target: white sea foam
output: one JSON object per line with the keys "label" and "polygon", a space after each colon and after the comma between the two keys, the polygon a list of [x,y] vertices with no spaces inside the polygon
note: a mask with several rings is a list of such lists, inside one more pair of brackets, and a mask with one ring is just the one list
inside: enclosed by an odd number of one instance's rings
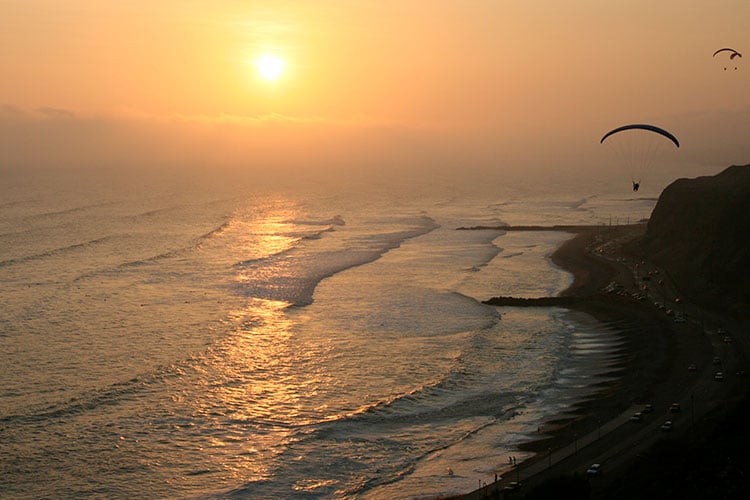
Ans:
{"label": "white sea foam", "polygon": [[4,191],[0,229],[0,366],[4,367],[0,397],[0,467],[6,496],[136,496],[146,491],[157,497],[407,496],[462,492],[491,477],[538,423],[591,393],[591,377],[607,375],[618,359],[618,333],[592,320],[556,309],[493,308],[480,302],[494,295],[541,296],[557,294],[569,284],[571,276],[550,264],[549,253],[570,235],[552,232],[456,231],[461,226],[606,222],[610,216],[641,218],[654,201],[629,201],[583,192],[536,195],[507,186],[490,196],[478,196],[470,187],[434,190],[371,186],[325,191],[191,189],[155,181],[138,190],[99,179],[31,179],[8,186],[24,186],[24,193]]}

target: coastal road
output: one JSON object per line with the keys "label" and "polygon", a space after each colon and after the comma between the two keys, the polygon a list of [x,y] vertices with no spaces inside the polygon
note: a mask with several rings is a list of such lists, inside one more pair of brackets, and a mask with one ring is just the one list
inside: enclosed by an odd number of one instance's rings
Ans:
{"label": "coastal road", "polygon": [[[721,405],[724,400],[730,396],[735,386],[742,383],[734,372],[722,381],[713,379],[718,367],[729,372],[740,366],[742,358],[736,350],[727,350],[722,337],[714,334],[709,339],[713,355],[725,354],[719,365],[707,363],[699,370],[691,373],[685,365],[685,371],[692,380],[670,399],[662,399],[652,412],[644,412],[645,405],[634,405],[589,433],[574,438],[572,442],[561,448],[542,453],[514,468],[507,469],[499,480],[460,498],[465,499],[480,499],[504,493],[512,499],[514,485],[520,483],[523,491],[527,491],[549,478],[565,474],[578,473],[584,475],[591,464],[597,463],[602,465],[602,475],[589,478],[593,498],[597,498],[597,491],[603,490],[618,473],[658,440],[673,435],[689,437],[695,425],[699,425],[701,418]],[[683,335],[702,335],[694,325],[686,324],[675,333]],[[674,423],[673,431],[665,432],[660,428],[667,419]],[[680,412],[670,412],[668,401],[680,404]],[[642,420],[634,423],[630,418],[637,412],[642,413]]]}
{"label": "coastal road", "polygon": [[[690,438],[704,416],[721,408],[724,402],[736,395],[746,383],[743,369],[746,365],[748,348],[744,338],[728,343],[719,328],[738,332],[744,322],[703,308],[684,299],[665,273],[652,265],[624,255],[620,245],[611,245],[612,238],[590,237],[589,241],[606,242],[606,248],[589,244],[584,255],[574,255],[574,266],[587,268],[590,273],[598,273],[597,294],[591,295],[594,283],[582,281],[577,289],[563,297],[540,299],[511,305],[546,306],[547,301],[559,302],[561,307],[574,306],[578,300],[599,302],[605,300],[640,302],[640,308],[650,308],[666,327],[665,336],[671,350],[663,362],[672,364],[664,371],[666,379],[658,381],[653,391],[653,413],[647,413],[640,422],[631,422],[630,417],[644,406],[633,405],[617,416],[582,436],[574,436],[572,441],[561,448],[541,453],[514,468],[505,471],[503,478],[460,498],[483,498],[497,494],[519,482],[524,492],[548,478],[573,473],[584,473],[592,463],[603,464],[602,475],[589,478],[594,498],[629,464],[661,438],[669,435]],[[624,292],[622,297],[603,298],[601,278],[606,275],[616,281]],[[660,314],[655,301],[677,305],[680,319],[676,322],[673,315],[667,315],[665,307]],[[668,433],[661,430],[661,425],[667,420],[674,422],[674,429]],[[674,413],[668,410],[671,403],[678,403],[682,410]],[[659,286],[643,288],[643,283],[650,283],[652,278]],[[714,378],[717,371],[724,373],[724,379],[720,381]],[[516,494],[508,492],[507,497],[512,499]],[[687,368],[695,364],[695,371]]]}

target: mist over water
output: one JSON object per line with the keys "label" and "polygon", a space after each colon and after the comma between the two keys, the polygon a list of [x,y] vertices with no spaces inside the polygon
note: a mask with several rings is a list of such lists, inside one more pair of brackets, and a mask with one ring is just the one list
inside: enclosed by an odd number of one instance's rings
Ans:
{"label": "mist over water", "polygon": [[131,178],[101,173],[73,175],[3,174],[0,211],[0,367],[3,387],[0,397],[0,471],[6,496],[130,496],[272,498],[291,497],[399,497],[466,491],[497,470],[540,421],[566,411],[571,403],[591,393],[585,382],[606,371],[619,343],[617,333],[585,316],[558,309],[493,308],[480,303],[493,295],[544,296],[561,292],[572,278],[549,262],[549,253],[570,235],[553,232],[456,231],[458,227],[510,224],[596,224],[647,218],[656,199],[600,192],[595,187],[500,184],[392,182],[311,182],[278,186],[247,182],[206,182],[162,176]]}

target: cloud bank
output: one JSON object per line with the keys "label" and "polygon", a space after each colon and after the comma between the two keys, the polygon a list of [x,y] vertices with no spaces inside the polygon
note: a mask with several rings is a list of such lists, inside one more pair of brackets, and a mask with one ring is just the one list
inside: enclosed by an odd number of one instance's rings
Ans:
{"label": "cloud bank", "polygon": [[[567,128],[559,124],[519,128],[514,125],[505,129],[445,125],[377,122],[368,119],[332,120],[316,117],[298,117],[275,114],[252,116],[218,115],[181,115],[161,116],[129,111],[114,115],[82,115],[69,110],[48,107],[31,110],[6,105],[0,107],[0,168],[107,168],[230,169],[263,174],[271,172],[299,175],[309,173],[354,174],[451,173],[458,175],[557,175],[565,178],[593,173],[601,175],[610,160],[597,142],[602,132],[596,126]],[[750,163],[750,144],[742,133],[750,119],[750,107],[736,110],[698,111],[665,117],[661,120],[680,138],[682,146],[672,165],[664,166],[666,178],[710,174],[731,164]]]}

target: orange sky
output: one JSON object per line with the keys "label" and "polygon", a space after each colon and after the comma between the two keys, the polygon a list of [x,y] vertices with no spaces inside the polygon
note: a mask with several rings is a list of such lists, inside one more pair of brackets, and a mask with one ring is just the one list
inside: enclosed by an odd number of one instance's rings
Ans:
{"label": "orange sky", "polygon": [[[750,54],[750,3],[746,0],[689,1],[663,0],[539,0],[535,1],[435,0],[372,1],[368,0],[186,0],[182,1],[0,0],[0,165],[194,165],[262,169],[268,166],[313,169],[335,168],[514,169],[596,168],[603,158],[597,141],[608,129],[629,122],[652,122],[669,129],[682,139],[681,162],[713,171],[733,163],[750,163],[750,59],[736,71],[725,71],[710,54],[725,45]],[[260,53],[271,51],[285,61],[285,72],[275,83],[260,79],[252,62]]]}

